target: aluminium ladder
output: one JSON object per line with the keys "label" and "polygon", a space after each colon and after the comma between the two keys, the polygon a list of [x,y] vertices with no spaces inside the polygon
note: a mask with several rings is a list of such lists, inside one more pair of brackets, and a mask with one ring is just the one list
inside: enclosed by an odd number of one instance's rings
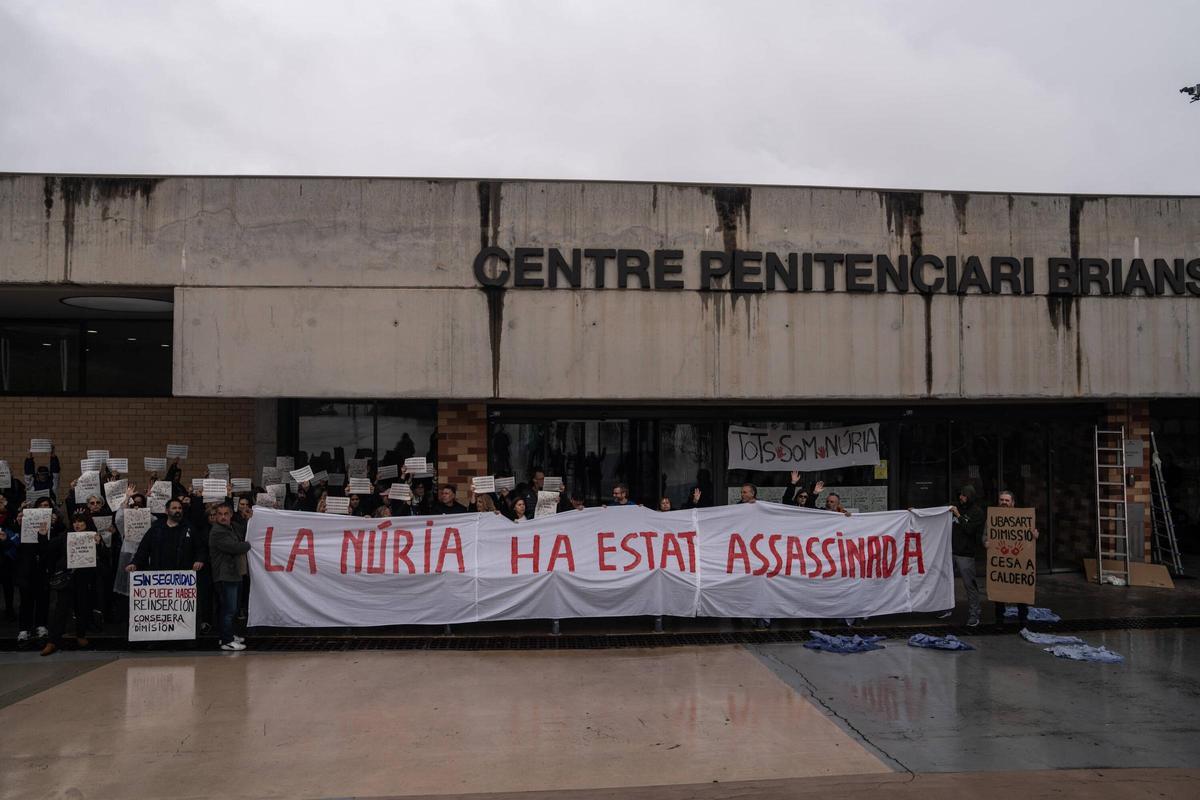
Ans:
{"label": "aluminium ladder", "polygon": [[1128,585],[1130,564],[1128,528],[1127,468],[1126,464],[1124,427],[1114,430],[1105,430],[1096,425],[1094,432],[1097,502],[1097,579],[1100,584]]}
{"label": "aluminium ladder", "polygon": [[1151,437],[1152,486],[1151,499],[1152,527],[1154,552],[1158,563],[1166,565],[1176,577],[1183,575],[1183,568],[1177,543],[1169,501],[1162,472],[1162,465],[1153,431]]}

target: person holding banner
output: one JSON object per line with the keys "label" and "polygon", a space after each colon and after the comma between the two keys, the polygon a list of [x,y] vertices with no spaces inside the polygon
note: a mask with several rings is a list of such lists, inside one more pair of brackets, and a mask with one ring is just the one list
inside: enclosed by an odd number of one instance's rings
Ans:
{"label": "person holding banner", "polygon": [[635,505],[630,499],[627,485],[622,482],[617,482],[612,489],[612,500],[607,503],[608,506],[622,506]]}
{"label": "person holding banner", "polygon": [[447,483],[440,486],[438,496],[438,500],[432,508],[431,513],[436,515],[445,514],[453,514],[468,513],[467,507],[457,502],[456,495],[456,490],[454,486]]}
{"label": "person holding banner", "polygon": [[231,526],[233,513],[229,503],[223,502],[216,505],[214,522],[209,535],[209,547],[211,556],[212,576],[219,603],[218,631],[221,650],[238,651],[246,649],[243,638],[234,634],[234,619],[237,613],[241,586],[244,576],[248,574],[246,554],[251,546],[245,539],[245,532],[240,533]]}
{"label": "person holding banner", "polygon": [[802,484],[802,473],[793,470],[790,474],[790,482],[785,491],[781,502],[785,505],[793,505],[815,509],[817,498],[825,485],[823,481],[817,481],[810,491]]}
{"label": "person holding banner", "polygon": [[[980,625],[981,607],[981,593],[976,578],[976,560],[982,556],[984,547],[984,528],[986,520],[986,511],[976,501],[976,491],[973,485],[968,484],[961,487],[957,503],[951,506],[954,519],[952,530],[952,554],[954,570],[962,581],[968,602],[968,628]],[[939,616],[946,619],[953,613],[952,608]]]}
{"label": "person holding banner", "polygon": [[517,522],[526,519],[526,502],[524,497],[517,496],[508,507],[505,516],[512,521]]}
{"label": "person holding banner", "polygon": [[[87,637],[94,591],[95,567],[70,568],[68,556],[68,535],[65,531],[49,538],[47,549],[47,565],[50,576],[49,583],[53,596],[53,608],[50,619],[48,640],[41,652],[41,656],[49,656],[61,649],[63,638],[68,622],[68,618],[73,612],[75,623],[75,638],[77,647],[86,648],[89,643]],[[85,511],[78,511],[72,518],[72,531],[76,533],[91,533],[97,551],[103,547],[102,537],[95,530],[90,517]]]}

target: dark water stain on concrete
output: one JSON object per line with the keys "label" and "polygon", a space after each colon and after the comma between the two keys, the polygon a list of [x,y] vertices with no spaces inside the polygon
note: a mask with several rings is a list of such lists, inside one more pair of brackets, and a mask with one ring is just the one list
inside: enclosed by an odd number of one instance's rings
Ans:
{"label": "dark water stain on concrete", "polygon": [[967,235],[967,207],[969,200],[969,195],[965,193],[951,193],[951,197],[954,207],[955,213],[955,217],[959,233],[962,235]]}
{"label": "dark water stain on concrete", "polygon": [[[500,397],[501,344],[504,318],[504,305],[506,289],[500,285],[480,288],[485,294],[487,300],[493,391],[493,397]],[[498,246],[498,237],[500,224],[502,183],[498,181],[480,181],[477,186],[480,226],[480,249],[492,246]]]}
{"label": "dark water stain on concrete", "polygon": [[[919,192],[885,192],[878,192],[880,202],[885,212],[888,230],[896,237],[903,250],[906,236],[910,258],[915,259],[923,255],[923,194]],[[922,294],[924,310],[925,378],[926,395],[931,395],[933,382],[932,314],[932,294]]]}
{"label": "dark water stain on concrete", "polygon": [[81,177],[67,177],[55,178],[47,177],[44,192],[48,217],[53,207],[53,194],[56,188],[63,205],[64,261],[64,280],[70,281],[71,262],[74,243],[76,215],[77,208],[81,205],[88,206],[93,202],[100,202],[105,209],[112,201],[140,198],[147,207],[155,190],[163,179],[159,178]]}

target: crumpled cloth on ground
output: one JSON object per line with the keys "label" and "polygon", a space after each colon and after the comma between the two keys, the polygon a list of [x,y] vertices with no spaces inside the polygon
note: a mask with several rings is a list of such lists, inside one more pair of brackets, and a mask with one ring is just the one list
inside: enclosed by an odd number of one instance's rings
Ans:
{"label": "crumpled cloth on ground", "polygon": [[812,639],[803,643],[806,648],[828,652],[845,654],[850,653],[866,652],[872,650],[883,649],[883,645],[878,643],[887,637],[879,635],[863,637],[858,635],[849,636],[843,635],[830,635],[815,631],[810,631]]}
{"label": "crumpled cloth on ground", "polygon": [[[1057,622],[1061,621],[1061,617],[1047,608],[1035,607],[1030,607],[1028,610],[1027,621],[1042,622]],[[1005,617],[1016,617],[1018,613],[1018,608],[1014,605],[1007,605],[1004,614]]]}
{"label": "crumpled cloth on ground", "polygon": [[962,641],[953,635],[938,636],[919,633],[910,637],[908,641],[909,646],[944,650],[957,651],[974,650],[974,647]]}
{"label": "crumpled cloth on ground", "polygon": [[1108,650],[1102,646],[1097,648],[1086,644],[1061,644],[1044,649],[1057,657],[1080,661],[1089,661],[1105,663],[1121,663],[1125,660],[1120,654]]}
{"label": "crumpled cloth on ground", "polygon": [[1020,631],[1020,635],[1026,640],[1035,644],[1044,645],[1084,644],[1084,640],[1075,636],[1070,636],[1050,634],[1036,633],[1024,628]]}

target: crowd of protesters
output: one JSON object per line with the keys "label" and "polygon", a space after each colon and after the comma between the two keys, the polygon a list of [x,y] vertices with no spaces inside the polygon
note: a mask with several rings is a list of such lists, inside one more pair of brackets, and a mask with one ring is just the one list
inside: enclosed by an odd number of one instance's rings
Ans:
{"label": "crowd of protesters", "polygon": [[[127,510],[148,508],[148,496],[131,480],[120,498],[95,493],[76,503],[75,483],[62,488],[60,462],[52,451],[40,465],[32,452],[25,458],[23,480],[13,479],[8,489],[0,489],[0,578],[7,617],[19,622],[18,648],[40,647],[43,656],[59,651],[73,619],[74,646],[87,647],[89,630],[110,620],[123,625],[128,615],[129,573],[139,570],[196,570],[198,588],[198,621],[201,634],[216,631],[222,650],[245,650],[244,638],[234,632],[237,619],[245,619],[249,588],[246,530],[257,503],[275,505],[275,497],[256,484],[236,494],[228,481],[224,497],[214,498],[195,483],[185,484],[180,459],[171,459],[161,480],[170,484],[170,493],[146,534],[137,542],[125,538]],[[528,481],[480,495],[468,489],[463,503],[454,484],[436,484],[431,477],[415,477],[396,467],[396,478],[371,480],[372,493],[347,493],[345,487],[317,481],[289,482],[282,505],[284,509],[324,513],[330,497],[348,497],[348,514],[372,517],[421,516],[475,512],[501,514],[511,520],[533,519],[540,500],[547,501],[545,471],[534,467]],[[966,588],[970,625],[978,624],[981,597],[972,565],[982,546],[982,520],[973,487],[965,487],[954,508],[954,565]],[[97,556],[95,567],[67,569],[67,531],[93,533]],[[781,502],[814,510],[824,489],[823,481],[807,484],[800,473],[792,472]],[[21,543],[21,518],[26,508],[50,508],[52,524],[36,543]],[[562,484],[553,503],[555,513],[584,509],[585,499]],[[680,509],[714,505],[704,488],[693,485]],[[635,504],[624,482],[613,486],[609,507]],[[835,491],[825,495],[823,510],[850,515]],[[740,486],[740,503],[756,503],[758,491],[753,483]],[[661,496],[644,504],[665,513],[675,509],[670,497]],[[103,464],[99,468],[102,484],[122,477]],[[160,476],[150,472],[147,486],[160,482]],[[393,492],[393,484],[404,484],[407,492]],[[1012,505],[1011,493],[1001,499]]]}

